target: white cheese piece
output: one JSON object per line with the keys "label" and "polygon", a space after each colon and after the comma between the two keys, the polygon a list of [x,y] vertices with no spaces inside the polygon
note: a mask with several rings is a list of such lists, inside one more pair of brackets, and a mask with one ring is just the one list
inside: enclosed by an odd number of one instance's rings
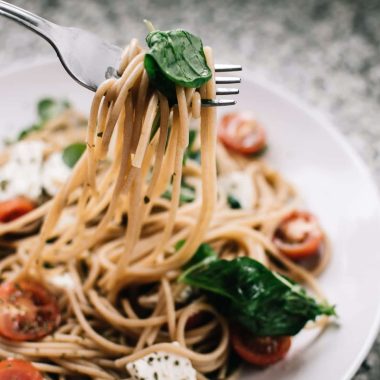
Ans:
{"label": "white cheese piece", "polygon": [[[181,356],[164,352],[155,352],[133,362],[127,364],[127,369],[134,380],[196,380],[196,371],[192,366],[190,360]],[[178,344],[176,341],[172,344]]]}
{"label": "white cheese piece", "polygon": [[247,173],[240,171],[237,171],[224,175],[219,178],[218,183],[219,190],[223,193],[227,195],[231,195],[238,200],[242,209],[252,209],[253,197],[253,186],[252,179]]}
{"label": "white cheese piece", "polygon": [[0,201],[8,200],[18,196],[26,196],[29,198],[34,199],[38,198],[41,193],[41,167],[43,159],[44,143],[40,141],[27,141],[23,142],[20,142],[13,146],[10,155],[9,159],[0,169]]}
{"label": "white cheese piece", "polygon": [[42,186],[50,196],[54,196],[66,181],[70,175],[71,169],[67,166],[63,160],[62,154],[61,152],[57,152],[50,155],[49,157],[43,165],[42,172]]}
{"label": "white cheese piece", "polygon": [[45,162],[43,161],[45,145],[42,141],[22,141],[13,146],[10,153],[9,159],[0,169],[0,201],[8,200],[20,196],[24,196],[34,200],[40,197],[43,187],[49,195],[54,196],[70,175],[71,169],[64,163],[61,152],[51,154]]}
{"label": "white cheese piece", "polygon": [[75,282],[70,274],[66,272],[62,274],[51,276],[48,281],[56,287],[64,289],[74,289],[75,287]]}

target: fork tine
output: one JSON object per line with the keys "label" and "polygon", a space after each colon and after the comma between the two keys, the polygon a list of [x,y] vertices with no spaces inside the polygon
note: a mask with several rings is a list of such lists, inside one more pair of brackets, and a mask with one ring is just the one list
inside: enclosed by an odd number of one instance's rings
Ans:
{"label": "fork tine", "polygon": [[238,77],[231,77],[225,76],[227,77],[215,77],[215,80],[216,84],[229,84],[240,83],[241,81],[242,80]]}
{"label": "fork tine", "polygon": [[241,65],[223,64],[215,64],[214,67],[216,72],[227,72],[236,71],[240,71],[242,70],[242,66]]}
{"label": "fork tine", "polygon": [[239,89],[235,88],[217,88],[216,91],[216,95],[228,95],[239,94]]}
{"label": "fork tine", "polygon": [[207,107],[212,107],[236,105],[236,101],[235,100],[209,99],[202,99],[202,106]]}

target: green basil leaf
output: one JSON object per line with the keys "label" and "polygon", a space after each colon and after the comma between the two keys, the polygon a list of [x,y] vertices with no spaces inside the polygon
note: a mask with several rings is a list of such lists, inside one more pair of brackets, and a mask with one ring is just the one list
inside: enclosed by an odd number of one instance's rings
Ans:
{"label": "green basil leaf", "polygon": [[228,194],[227,199],[227,201],[231,209],[240,209],[242,208],[240,203],[239,200],[232,195],[230,194]]}
{"label": "green basil leaf", "polygon": [[300,286],[269,270],[257,261],[246,257],[242,257],[229,261],[218,259],[201,263],[189,269],[180,276],[180,281],[194,287],[201,289],[208,295],[209,299],[221,313],[236,321],[258,336],[271,336],[296,335],[305,325],[309,321],[315,320],[319,315],[336,315],[334,307],[327,304],[319,304],[304,291]]}
{"label": "green basil leaf", "polygon": [[33,124],[33,125],[21,131],[17,137],[17,141],[18,141],[22,140],[28,136],[32,133],[36,131],[38,131],[42,129],[42,124]]}
{"label": "green basil leaf", "polygon": [[193,160],[199,163],[200,165],[201,161],[201,154],[200,150],[195,150],[197,151],[193,151],[189,152],[189,153],[188,157]]}
{"label": "green basil leaf", "polygon": [[205,264],[206,262],[210,262],[215,260],[217,259],[217,255],[210,245],[204,243],[199,246],[199,247],[196,252],[193,256],[183,267],[184,270],[191,269],[189,268],[194,269],[194,266],[201,264],[199,263]]}
{"label": "green basil leaf", "polygon": [[150,81],[161,93],[165,95],[168,100],[170,106],[176,103],[176,90],[174,82],[170,81],[169,79],[165,77],[157,64],[152,56],[146,54],[144,60],[144,67],[148,74]]}
{"label": "green basil leaf", "polygon": [[180,202],[181,204],[185,203],[189,203],[194,201],[195,199],[195,191],[193,187],[189,186],[186,182],[182,182],[181,187],[180,198]]}
{"label": "green basil leaf", "polygon": [[51,98],[45,98],[40,100],[37,106],[38,115],[41,121],[45,122],[57,116],[63,112],[70,107],[70,104],[66,101],[58,101]]}
{"label": "green basil leaf", "polygon": [[[189,185],[184,181],[183,180],[181,184],[180,195],[180,204],[189,203],[193,202],[195,199],[195,192],[194,188]],[[171,200],[172,198],[172,185],[169,185],[167,189],[161,196],[165,199]]]}
{"label": "green basil leaf", "polygon": [[166,191],[160,196],[163,198],[169,200],[171,200],[172,194],[172,189],[171,184]]}
{"label": "green basil leaf", "polygon": [[68,167],[73,168],[84,152],[86,148],[86,144],[82,143],[75,143],[66,147],[63,152],[63,160]]}
{"label": "green basil leaf", "polygon": [[176,98],[175,85],[179,85],[184,87],[197,88],[211,79],[212,73],[207,64],[203,49],[203,45],[200,38],[184,30],[175,30],[171,31],[154,31],[148,34],[146,41],[150,49],[144,59],[144,65],[146,70],[153,85],[167,97],[170,103],[175,103]]}
{"label": "green basil leaf", "polygon": [[183,165],[185,165],[188,158],[193,158],[193,146],[195,142],[197,135],[197,131],[195,130],[189,130],[189,141],[188,146],[184,154],[183,161]]}
{"label": "green basil leaf", "polygon": [[194,144],[197,136],[197,130],[193,129],[190,129],[189,132],[189,145],[188,143],[189,150],[192,150]]}
{"label": "green basil leaf", "polygon": [[38,122],[27,128],[26,128],[20,132],[17,138],[17,141],[24,139],[32,133],[38,131],[42,129],[45,122],[57,116],[70,107],[70,103],[64,100],[62,101],[55,100],[51,98],[44,98],[39,101],[37,105]]}
{"label": "green basil leaf", "polygon": [[186,242],[186,240],[184,239],[177,241],[175,245],[174,244],[175,251],[179,251],[184,245]]}

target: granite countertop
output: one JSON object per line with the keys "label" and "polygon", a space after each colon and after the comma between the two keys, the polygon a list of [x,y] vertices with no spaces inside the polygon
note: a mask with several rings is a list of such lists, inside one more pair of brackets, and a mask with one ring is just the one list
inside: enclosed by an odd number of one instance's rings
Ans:
{"label": "granite countertop", "polygon": [[[231,61],[231,57],[246,68],[267,78],[292,92],[329,116],[372,170],[376,183],[380,187],[380,21],[380,1],[376,0],[217,0],[204,1],[200,0],[110,0],[13,0],[14,4],[19,5],[59,23],[78,26],[91,30],[109,40],[122,45],[133,36],[138,36],[142,40],[145,34],[145,28],[141,21],[145,18],[152,20],[156,26],[166,28],[183,27],[203,36],[205,41],[212,46],[217,54],[216,61]],[[11,22],[0,19],[0,70],[18,60],[33,59],[53,53],[46,43]],[[354,380],[380,380],[380,336],[356,376]]]}

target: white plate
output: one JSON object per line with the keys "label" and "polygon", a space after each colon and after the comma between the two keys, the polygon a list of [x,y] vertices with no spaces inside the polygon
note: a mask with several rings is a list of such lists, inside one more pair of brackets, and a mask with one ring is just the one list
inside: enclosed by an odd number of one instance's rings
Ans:
{"label": "white plate", "polygon": [[[252,110],[268,131],[270,149],[267,154],[268,160],[298,187],[308,207],[316,213],[332,240],[334,253],[332,262],[320,280],[331,302],[336,303],[340,319],[340,326],[331,328],[311,344],[307,332],[297,338],[290,354],[286,360],[263,371],[250,371],[243,375],[243,379],[268,380],[348,380],[353,376],[372,344],[377,332],[380,319],[380,283],[378,274],[380,269],[379,241],[380,223],[380,205],[376,189],[363,163],[343,139],[329,123],[293,97],[252,76],[246,75],[241,86],[241,93],[238,97],[238,108]],[[75,83],[66,75],[58,63],[48,61],[28,68],[14,70],[0,76],[2,95],[0,102],[0,138],[15,134],[18,129],[33,122],[35,117],[35,105],[38,99],[45,96],[65,97],[87,114],[92,94]]]}

